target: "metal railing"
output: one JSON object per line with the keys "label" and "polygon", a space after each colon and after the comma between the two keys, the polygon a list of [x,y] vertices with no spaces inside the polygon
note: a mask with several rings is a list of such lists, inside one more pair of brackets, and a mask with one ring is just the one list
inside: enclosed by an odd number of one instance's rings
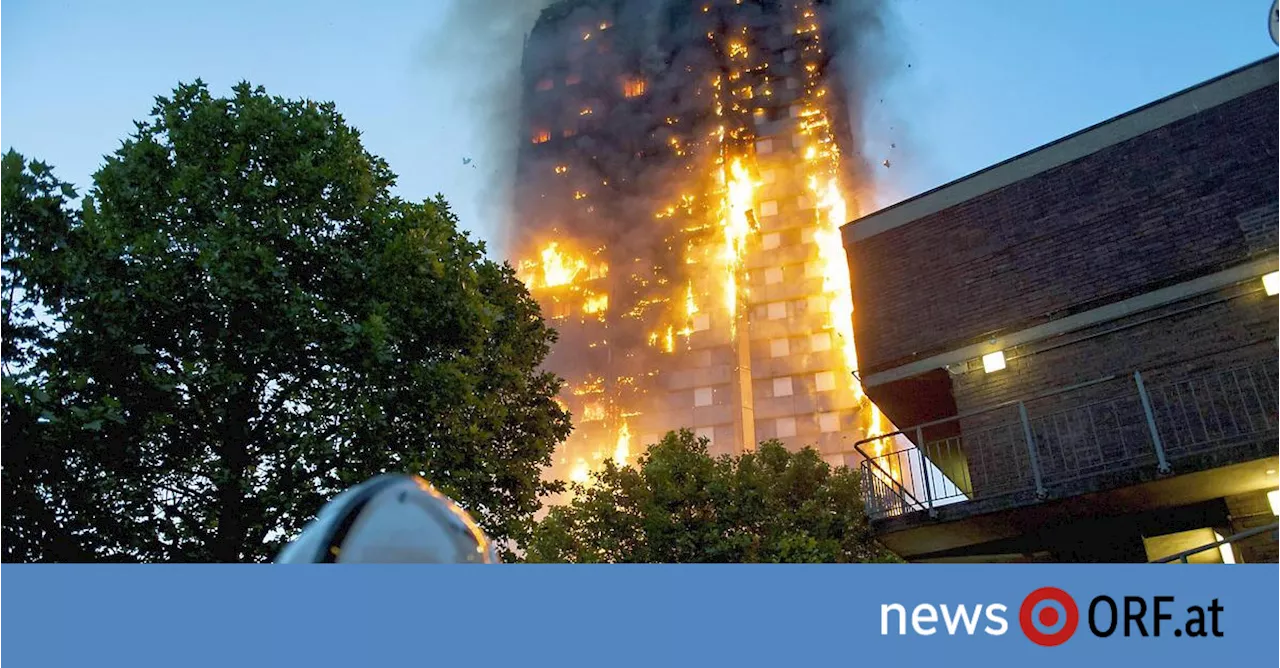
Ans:
{"label": "metal railing", "polygon": [[1243,531],[1211,543],[1155,560],[1149,563],[1189,563],[1189,558],[1196,554],[1217,548],[1223,545],[1230,545],[1250,537],[1270,532],[1274,536],[1280,529],[1280,523],[1272,523],[1272,524]]}
{"label": "metal railing", "polygon": [[1261,437],[1277,433],[1277,368],[1268,363],[1207,372],[1148,386],[1142,373],[1107,377],[858,441],[854,446],[863,459],[861,466],[867,513],[872,520],[922,511],[933,512],[941,505],[1021,494],[1046,498],[1055,487],[1100,475],[1141,469],[1170,474],[1182,459],[1256,443]]}

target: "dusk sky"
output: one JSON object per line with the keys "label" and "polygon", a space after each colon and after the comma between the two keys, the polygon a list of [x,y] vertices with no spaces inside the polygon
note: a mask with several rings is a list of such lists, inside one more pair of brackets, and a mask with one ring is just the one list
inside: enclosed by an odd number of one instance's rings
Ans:
{"label": "dusk sky", "polygon": [[[0,144],[55,165],[57,175],[84,188],[101,161],[150,109],[153,95],[169,93],[177,82],[203,78],[217,94],[226,94],[236,81],[246,79],[278,95],[334,101],[350,123],[362,130],[367,149],[389,160],[403,197],[419,199],[441,192],[451,201],[463,224],[483,239],[493,239],[496,223],[485,204],[495,193],[486,170],[462,164],[464,157],[482,161],[483,116],[464,100],[485,68],[473,58],[442,59],[433,44],[467,38],[446,22],[451,0],[359,3],[329,1],[105,2],[11,0],[3,5],[0,71],[5,92],[0,120]],[[1165,0],[1061,0],[1038,2],[1019,0],[906,0],[891,3],[890,37],[894,73],[874,96],[863,136],[869,157],[891,160],[889,169],[878,167],[877,206],[892,203],[1276,52],[1266,30],[1267,0],[1171,1]],[[495,12],[518,1],[493,1]]]}

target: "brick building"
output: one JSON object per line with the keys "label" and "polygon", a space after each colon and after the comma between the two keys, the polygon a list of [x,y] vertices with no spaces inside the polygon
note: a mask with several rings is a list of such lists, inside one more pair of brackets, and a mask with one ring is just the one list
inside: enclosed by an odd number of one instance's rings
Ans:
{"label": "brick building", "polygon": [[[841,229],[852,275],[859,373],[870,396],[902,432],[859,444],[874,527],[886,545],[911,560],[1147,561],[1276,521],[1267,494],[1277,488],[1277,156],[1277,60],[1270,57],[852,222]],[[1276,561],[1274,530],[1195,557],[1201,560]]]}

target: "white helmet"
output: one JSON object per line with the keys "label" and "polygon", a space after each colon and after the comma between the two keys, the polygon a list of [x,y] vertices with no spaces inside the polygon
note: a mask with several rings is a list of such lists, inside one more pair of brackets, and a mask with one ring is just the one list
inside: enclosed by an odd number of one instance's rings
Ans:
{"label": "white helmet", "polygon": [[347,490],[330,501],[296,539],[282,550],[275,563],[500,563],[491,541],[466,512],[421,477],[386,473]]}

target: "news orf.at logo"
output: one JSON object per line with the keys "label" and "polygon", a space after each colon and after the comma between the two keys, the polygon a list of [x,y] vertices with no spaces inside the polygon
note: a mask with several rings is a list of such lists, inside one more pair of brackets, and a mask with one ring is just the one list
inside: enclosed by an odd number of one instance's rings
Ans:
{"label": "news orf.at logo", "polygon": [[1019,612],[1019,624],[1027,638],[1040,646],[1057,646],[1067,641],[1075,632],[1079,623],[1079,610],[1074,600],[1063,590],[1053,587],[1043,587],[1034,591],[1023,600]]}
{"label": "news orf.at logo", "polygon": [[[1221,638],[1226,635],[1220,626],[1225,608],[1216,597],[1204,605],[1202,601],[1184,608],[1181,615],[1174,596],[1157,595],[1153,596],[1127,595],[1114,597],[1104,594],[1093,596],[1083,610],[1066,590],[1048,586],[1035,589],[1018,604],[1018,626],[1029,641],[1041,647],[1057,647],[1070,640],[1084,622],[1091,637],[1102,639],[1141,637],[1206,638]],[[996,601],[957,603],[920,603],[910,606],[897,603],[880,605],[880,635],[915,636],[1004,636],[1010,627],[1006,616],[1012,607]]]}

